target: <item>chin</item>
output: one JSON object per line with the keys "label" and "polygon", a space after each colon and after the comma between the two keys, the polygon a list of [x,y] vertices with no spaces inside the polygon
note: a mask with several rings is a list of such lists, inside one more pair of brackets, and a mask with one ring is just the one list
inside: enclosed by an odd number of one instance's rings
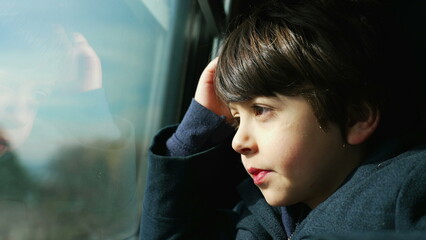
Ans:
{"label": "chin", "polygon": [[271,206],[275,207],[279,207],[286,206],[294,204],[294,202],[289,201],[289,200],[282,196],[278,196],[275,194],[270,194],[262,192],[263,195],[267,203]]}
{"label": "chin", "polygon": [[268,204],[273,207],[282,207],[287,205],[280,202],[274,201],[267,201]]}

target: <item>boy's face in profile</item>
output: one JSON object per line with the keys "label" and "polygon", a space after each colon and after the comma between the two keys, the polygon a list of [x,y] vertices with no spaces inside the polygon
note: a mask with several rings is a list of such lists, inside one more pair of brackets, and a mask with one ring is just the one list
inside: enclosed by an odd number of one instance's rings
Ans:
{"label": "boy's face in profile", "polygon": [[239,126],[231,147],[241,154],[243,164],[247,171],[261,191],[268,203],[273,206],[282,206],[303,202],[313,208],[324,200],[336,190],[354,166],[353,164],[359,160],[354,148],[346,144],[337,125],[330,123],[325,129],[321,128],[308,102],[303,97],[290,97],[279,95],[275,97],[258,97],[246,102],[229,104],[232,115],[239,121]]}

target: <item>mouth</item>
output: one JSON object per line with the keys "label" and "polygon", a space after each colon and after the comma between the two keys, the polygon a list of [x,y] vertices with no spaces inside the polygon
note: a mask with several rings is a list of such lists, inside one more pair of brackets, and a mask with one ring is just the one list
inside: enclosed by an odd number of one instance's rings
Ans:
{"label": "mouth", "polygon": [[273,171],[269,170],[253,168],[250,168],[249,167],[248,172],[252,177],[256,185],[260,185],[264,183],[266,181],[267,175],[271,172]]}
{"label": "mouth", "polygon": [[0,138],[0,155],[1,155],[7,151],[9,147],[9,145],[8,141],[3,138]]}

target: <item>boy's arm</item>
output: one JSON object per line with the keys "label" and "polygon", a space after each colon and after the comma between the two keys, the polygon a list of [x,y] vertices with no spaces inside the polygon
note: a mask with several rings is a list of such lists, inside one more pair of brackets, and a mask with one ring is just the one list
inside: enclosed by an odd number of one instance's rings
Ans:
{"label": "boy's arm", "polygon": [[66,47],[65,51],[71,55],[67,56],[71,59],[71,70],[69,74],[61,78],[56,82],[51,95],[41,107],[38,113],[38,117],[39,121],[44,121],[54,127],[65,136],[69,136],[86,145],[94,144],[94,140],[103,139],[104,145],[108,145],[113,141],[120,139],[121,134],[110,112],[103,87],[102,70],[101,61],[97,54],[87,40],[84,35],[76,32],[72,33],[72,39],[68,39],[64,29],[58,27],[58,34],[63,43]]}
{"label": "boy's arm", "polygon": [[234,187],[245,175],[239,162],[239,157],[231,148],[230,141],[232,137],[233,129],[225,123],[225,119],[199,103],[197,97],[192,103],[179,127],[169,127],[162,130],[154,139],[149,155],[149,167],[145,193],[140,235],[143,240],[162,239],[234,239],[235,224],[237,216],[230,211],[219,209],[231,209],[238,200],[237,194]]}
{"label": "boy's arm", "polygon": [[234,129],[225,122],[225,116],[219,116],[204,107],[195,100],[192,101],[182,121],[177,128],[176,132],[166,141],[166,148],[167,154],[171,156],[188,156],[209,148],[210,146],[214,146],[233,135]]}
{"label": "boy's arm", "polygon": [[214,87],[214,77],[217,65],[217,58],[208,64],[201,75],[197,88],[194,99],[191,103],[190,107],[184,117],[176,132],[167,142],[167,149],[171,156],[187,156],[198,152],[208,146],[212,146],[222,141],[227,137],[231,136],[234,131],[232,127],[226,124],[225,120],[231,119],[232,117],[228,108],[225,104],[218,99]]}
{"label": "boy's arm", "polygon": [[75,139],[83,144],[90,144],[91,139],[102,139],[111,143],[113,141],[119,140],[121,134],[120,130],[117,126],[109,109],[105,94],[104,89],[100,88],[94,90],[65,95],[52,95],[49,100],[39,109],[38,116],[39,121],[43,121],[49,124],[65,136]]}
{"label": "boy's arm", "polygon": [[[173,237],[177,239],[208,239],[208,235],[215,239],[219,239],[216,234],[222,234],[232,239],[235,220],[233,213],[225,214],[218,209],[231,208],[238,200],[234,187],[238,181],[238,177],[242,176],[237,169],[239,165],[238,157],[230,147],[230,134],[225,134],[220,142],[216,129],[226,133],[223,119],[204,111],[210,111],[193,101],[184,119],[178,128],[170,127],[163,129],[155,138],[149,154],[149,168],[144,199],[143,213],[141,227],[141,239],[168,239]],[[210,124],[204,125],[207,116],[214,117],[208,120]],[[189,130],[190,134],[186,134],[186,126],[194,126]],[[212,138],[216,138],[215,143],[211,143]],[[220,120],[215,122],[213,119]]]}

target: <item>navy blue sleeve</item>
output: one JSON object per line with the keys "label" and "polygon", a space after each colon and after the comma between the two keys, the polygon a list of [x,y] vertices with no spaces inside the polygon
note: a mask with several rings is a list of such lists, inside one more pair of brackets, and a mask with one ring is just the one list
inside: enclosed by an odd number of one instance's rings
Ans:
{"label": "navy blue sleeve", "polygon": [[234,187],[247,175],[240,162],[240,157],[231,147],[231,138],[235,130],[225,122],[225,117],[217,115],[193,100],[188,110],[179,126],[170,126],[163,129],[154,137],[148,156],[148,172],[144,197],[140,233],[140,239],[147,240],[180,239],[188,240],[203,239],[226,240],[235,239],[235,226],[237,219],[236,213],[231,210],[240,199]]}
{"label": "navy blue sleeve", "polygon": [[166,144],[169,156],[188,156],[204,150],[210,147],[218,144],[234,133],[234,129],[230,125],[226,124],[224,116],[219,116],[204,107],[193,99],[182,121],[173,135],[167,140]]}
{"label": "navy blue sleeve", "polygon": [[212,239],[217,240],[233,240],[235,236],[235,226],[237,219],[235,213],[229,210],[240,200],[235,189],[236,184],[241,181],[241,176],[245,175],[239,161],[239,157],[230,147],[229,138],[217,145],[189,156],[170,156],[164,155],[167,140],[176,132],[176,127],[168,127],[163,129],[155,136],[148,155],[148,174],[144,196],[140,235],[140,239],[147,240],[180,239],[185,240]]}

